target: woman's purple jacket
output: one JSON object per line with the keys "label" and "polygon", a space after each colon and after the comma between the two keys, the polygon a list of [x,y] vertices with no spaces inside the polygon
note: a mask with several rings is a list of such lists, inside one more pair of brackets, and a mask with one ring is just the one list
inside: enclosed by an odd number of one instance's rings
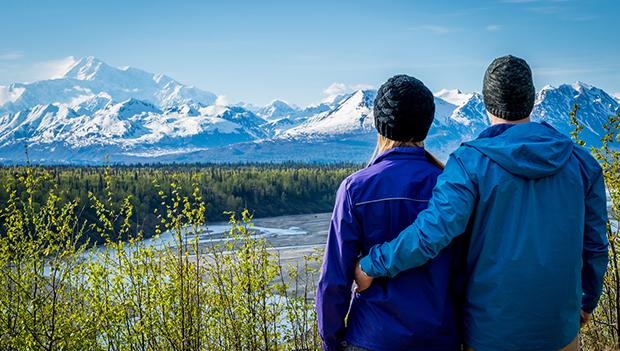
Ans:
{"label": "woman's purple jacket", "polygon": [[366,168],[353,174],[343,181],[338,191],[329,231],[325,257],[320,278],[316,301],[319,321],[319,329],[326,350],[342,350],[344,343],[376,351],[386,350],[457,350],[459,339],[451,286],[451,272],[453,264],[454,248],[449,247],[423,266],[402,273],[392,279],[376,279],[369,289],[359,294],[351,291],[357,257],[364,256],[373,245],[391,240],[412,223],[420,212],[426,208],[441,169],[426,160],[424,148],[415,147],[399,147],[382,153]]}

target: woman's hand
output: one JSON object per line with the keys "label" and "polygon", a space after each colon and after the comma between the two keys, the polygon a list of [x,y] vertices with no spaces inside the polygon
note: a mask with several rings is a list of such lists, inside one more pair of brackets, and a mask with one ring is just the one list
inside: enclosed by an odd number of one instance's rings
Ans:
{"label": "woman's hand", "polygon": [[581,311],[581,322],[580,320],[581,327],[585,326],[591,318],[591,314],[586,312],[582,310]]}
{"label": "woman's hand", "polygon": [[356,265],[355,272],[355,282],[357,286],[356,291],[359,293],[369,288],[373,281],[373,278],[367,275],[361,268],[359,261],[358,261]]}

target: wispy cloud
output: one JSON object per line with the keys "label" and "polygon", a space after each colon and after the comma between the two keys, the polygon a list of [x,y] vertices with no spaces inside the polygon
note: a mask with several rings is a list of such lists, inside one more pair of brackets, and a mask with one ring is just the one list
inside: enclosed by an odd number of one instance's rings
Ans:
{"label": "wispy cloud", "polygon": [[420,26],[415,27],[411,28],[414,30],[418,30],[431,32],[437,34],[445,34],[455,32],[458,30],[455,28],[445,26],[437,25],[422,25]]}
{"label": "wispy cloud", "polygon": [[570,75],[581,74],[587,74],[589,73],[605,71],[600,69],[594,68],[567,67],[534,67],[533,70],[533,74],[539,76],[558,77]]}
{"label": "wispy cloud", "polygon": [[[47,79],[52,79],[61,77],[76,60],[73,56],[63,58],[29,63],[25,63],[16,58],[14,59],[10,59],[0,60],[0,75],[2,79],[0,83],[5,84],[16,82],[30,82]],[[16,56],[8,56],[12,57]]]}
{"label": "wispy cloud", "polygon": [[578,15],[576,16],[567,16],[563,18],[563,19],[567,21],[580,22],[585,22],[592,21],[598,19],[598,16],[592,15]]}
{"label": "wispy cloud", "polygon": [[486,31],[493,32],[501,31],[502,27],[501,25],[491,24],[492,25],[487,25],[485,28]]}
{"label": "wispy cloud", "polygon": [[498,0],[499,3],[507,4],[511,4],[524,7],[524,9],[530,12],[542,15],[549,15],[561,13],[566,7],[560,3],[567,3],[573,0]]}
{"label": "wispy cloud", "polygon": [[64,58],[39,62],[32,65],[33,70],[39,78],[36,80],[43,79],[52,79],[59,78],[66,73],[69,68],[76,62],[76,58],[72,56],[69,56]]}
{"label": "wispy cloud", "polygon": [[528,8],[528,11],[538,14],[547,15],[560,13],[561,9],[560,7],[552,6],[540,6],[538,7],[532,7]]}
{"label": "wispy cloud", "polygon": [[520,4],[527,3],[531,3],[540,2],[543,0],[501,0],[498,2],[503,3]]}
{"label": "wispy cloud", "polygon": [[207,114],[212,115],[218,115],[226,111],[226,109],[229,104],[227,97],[224,95],[219,95],[216,99],[215,103],[212,105],[207,107],[206,110]]}
{"label": "wispy cloud", "polygon": [[560,3],[572,1],[573,0],[499,0],[500,3],[519,4],[523,4],[542,3]]}
{"label": "wispy cloud", "polygon": [[24,57],[24,56],[23,52],[19,51],[7,51],[5,52],[0,52],[0,61],[9,61],[18,60]]}

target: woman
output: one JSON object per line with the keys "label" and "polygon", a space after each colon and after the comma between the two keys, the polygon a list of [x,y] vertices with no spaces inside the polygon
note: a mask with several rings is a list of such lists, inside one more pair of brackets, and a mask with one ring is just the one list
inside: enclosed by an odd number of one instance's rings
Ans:
{"label": "woman", "polygon": [[442,252],[433,260],[424,266],[404,272],[392,279],[379,279],[367,290],[351,295],[353,276],[358,256],[366,254],[373,245],[387,241],[395,237],[415,219],[418,213],[425,209],[443,165],[424,149],[423,142],[433,121],[435,108],[433,95],[421,81],[405,75],[399,75],[389,79],[378,91],[374,106],[375,126],[379,133],[377,145],[378,154],[366,168],[353,174],[344,180],[338,191],[330,227],[316,301],[320,330],[325,350],[370,350],[374,351],[423,350],[456,350],[460,348],[453,303],[449,288],[453,255],[450,248]]}

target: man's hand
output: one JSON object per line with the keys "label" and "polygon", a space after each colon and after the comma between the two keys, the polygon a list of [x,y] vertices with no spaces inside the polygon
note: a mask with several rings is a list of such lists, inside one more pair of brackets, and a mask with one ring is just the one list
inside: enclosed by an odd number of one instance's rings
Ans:
{"label": "man's hand", "polygon": [[355,282],[357,285],[357,289],[355,290],[359,293],[369,288],[373,281],[373,278],[367,275],[361,268],[359,261],[358,261],[356,265],[355,272]]}
{"label": "man's hand", "polygon": [[585,326],[591,318],[591,313],[586,312],[582,310],[580,311],[581,317],[581,327]]}

